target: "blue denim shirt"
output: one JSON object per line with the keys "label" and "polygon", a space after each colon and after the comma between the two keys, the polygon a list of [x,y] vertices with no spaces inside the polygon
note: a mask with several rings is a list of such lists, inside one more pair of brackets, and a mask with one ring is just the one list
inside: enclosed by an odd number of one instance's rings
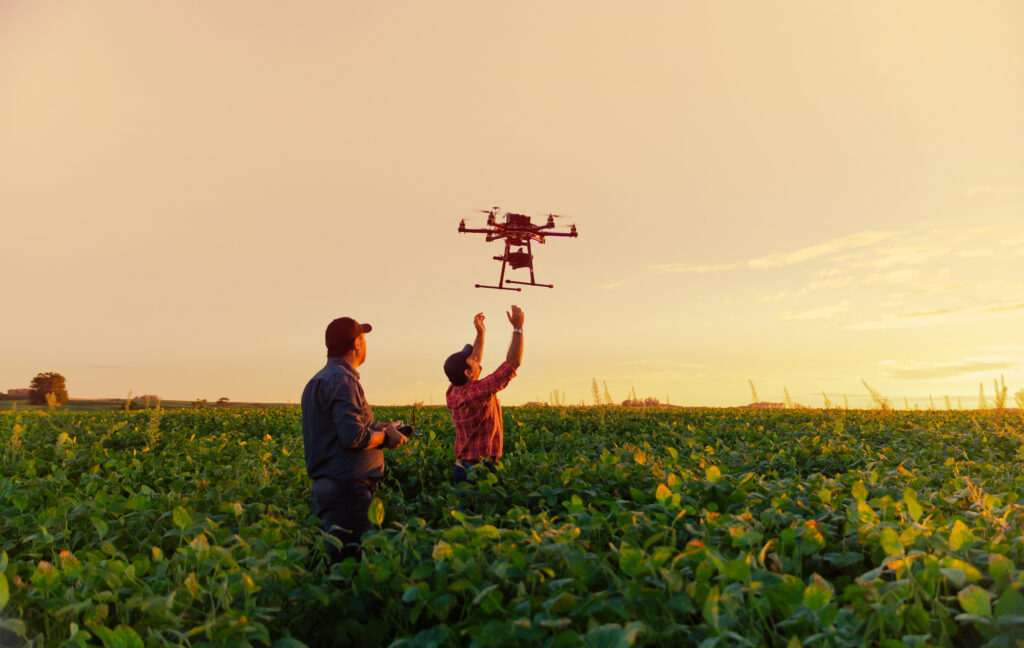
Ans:
{"label": "blue denim shirt", "polygon": [[350,479],[381,478],[383,474],[383,452],[381,448],[367,449],[373,432],[374,418],[359,381],[359,373],[341,358],[328,357],[327,364],[306,384],[301,401],[304,450],[307,473],[311,479],[329,478],[336,479]]}

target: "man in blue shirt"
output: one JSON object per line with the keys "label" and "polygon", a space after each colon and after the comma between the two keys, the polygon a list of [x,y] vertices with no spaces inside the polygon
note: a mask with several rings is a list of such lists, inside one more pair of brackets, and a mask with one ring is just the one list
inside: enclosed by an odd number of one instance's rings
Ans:
{"label": "man in blue shirt", "polygon": [[366,360],[366,334],[373,329],[369,324],[361,324],[352,318],[344,317],[333,320],[326,329],[327,363],[306,385],[301,398],[304,450],[307,473],[312,481],[311,497],[314,513],[321,519],[324,529],[339,539],[344,546],[340,551],[329,543],[328,554],[332,564],[349,556],[359,559],[359,538],[371,527],[367,514],[376,487],[383,474],[383,448],[397,448],[408,440],[397,428],[402,422],[377,424],[359,381],[358,367]]}

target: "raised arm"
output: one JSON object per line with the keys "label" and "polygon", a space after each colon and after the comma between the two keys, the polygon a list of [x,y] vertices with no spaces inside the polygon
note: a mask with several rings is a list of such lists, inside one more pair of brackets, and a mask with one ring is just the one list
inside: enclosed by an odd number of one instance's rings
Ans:
{"label": "raised arm", "polygon": [[512,305],[512,313],[506,312],[508,318],[513,327],[513,333],[507,355],[506,360],[517,371],[521,364],[523,349],[523,337],[524,313],[518,306]]}
{"label": "raised arm", "polygon": [[481,362],[483,350],[485,334],[485,330],[484,321],[485,317],[483,313],[479,313],[475,315],[473,323],[476,330],[476,335],[473,346],[472,355],[478,364]]}

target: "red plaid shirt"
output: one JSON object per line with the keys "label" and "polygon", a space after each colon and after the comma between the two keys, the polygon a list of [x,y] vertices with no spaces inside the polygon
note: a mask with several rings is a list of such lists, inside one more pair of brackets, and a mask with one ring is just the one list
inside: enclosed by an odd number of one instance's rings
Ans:
{"label": "red plaid shirt", "polygon": [[455,458],[468,461],[478,461],[485,458],[497,458],[502,455],[503,441],[502,414],[497,392],[505,388],[516,373],[511,364],[503,362],[493,373],[484,378],[460,386],[450,385],[446,394],[447,407],[451,410],[456,435],[455,444]]}

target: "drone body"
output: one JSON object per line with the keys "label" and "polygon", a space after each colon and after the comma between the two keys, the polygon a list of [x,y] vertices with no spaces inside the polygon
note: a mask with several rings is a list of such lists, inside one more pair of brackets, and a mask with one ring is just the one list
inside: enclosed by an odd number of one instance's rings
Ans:
{"label": "drone body", "polygon": [[[498,285],[488,285],[474,284],[478,288],[486,288],[521,291],[519,287],[509,287],[504,284],[517,284],[553,288],[552,284],[535,283],[531,242],[545,243],[546,237],[567,237],[576,238],[578,234],[575,225],[570,225],[569,232],[556,232],[554,219],[558,216],[549,213],[546,224],[540,225],[533,224],[529,216],[508,212],[504,213],[504,222],[499,222],[497,218],[498,206],[484,212],[488,215],[486,228],[467,228],[464,220],[459,223],[459,233],[480,233],[486,235],[486,242],[502,239],[506,242],[504,255],[492,257],[502,263]],[[530,282],[505,279],[506,267],[511,265],[511,269],[530,268]]]}

